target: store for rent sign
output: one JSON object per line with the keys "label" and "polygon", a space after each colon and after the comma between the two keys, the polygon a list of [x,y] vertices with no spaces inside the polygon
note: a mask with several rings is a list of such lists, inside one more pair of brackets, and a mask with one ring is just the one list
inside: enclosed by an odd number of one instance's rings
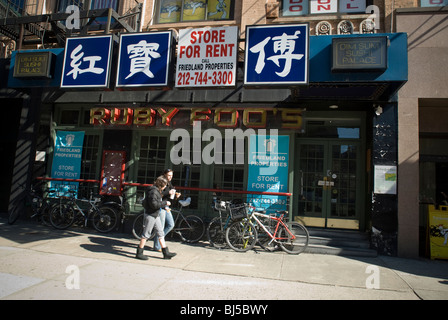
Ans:
{"label": "store for rent sign", "polygon": [[238,29],[235,25],[228,27],[209,28],[189,29],[184,29],[179,31],[179,40],[177,56],[176,77],[175,83],[177,87],[189,87],[234,86],[236,82]]}
{"label": "store for rent sign", "polygon": [[[250,135],[248,162],[249,169],[247,191],[268,192],[287,192],[288,186],[289,143],[289,136],[269,135]],[[267,213],[274,213],[278,210],[287,210],[287,202],[285,196],[267,196],[255,195],[248,200],[256,207],[265,209]]]}
{"label": "store for rent sign", "polygon": [[[53,158],[51,176],[52,178],[69,179],[79,179],[81,170],[81,161],[84,137],[85,133],[82,131],[57,131],[56,135]],[[51,181],[51,188],[57,189],[58,195],[63,195],[72,196],[69,194],[64,194],[69,190],[78,190],[79,182],[67,182]]]}

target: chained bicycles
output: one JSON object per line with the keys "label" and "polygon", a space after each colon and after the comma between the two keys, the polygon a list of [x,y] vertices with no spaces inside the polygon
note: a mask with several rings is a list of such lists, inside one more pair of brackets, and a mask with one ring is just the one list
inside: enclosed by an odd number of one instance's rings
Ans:
{"label": "chained bicycles", "polygon": [[[46,192],[39,193],[34,186],[31,186],[29,190],[22,185],[20,185],[25,191],[24,197],[17,199],[13,205],[8,217],[8,223],[12,225],[15,223],[24,210],[24,206],[30,205],[32,212],[30,218],[36,218],[42,222],[46,227],[51,225],[49,217],[49,213],[52,205],[51,199],[45,196]],[[47,190],[50,193],[55,191],[51,190]]]}
{"label": "chained bicycles", "polygon": [[[219,215],[211,220],[208,226],[206,231],[207,237],[211,245],[216,248],[221,249],[226,247],[227,243],[225,239],[225,234],[226,230],[231,224],[235,219],[239,218],[239,213],[243,218],[245,215],[245,213],[241,214],[240,210],[242,209],[242,206],[236,202],[232,201],[221,201],[215,200],[213,207],[217,211]],[[221,213],[227,212],[226,217]]]}
{"label": "chained bicycles", "polygon": [[91,220],[94,228],[98,231],[104,233],[112,231],[116,226],[118,219],[116,212],[111,208],[107,206],[100,206],[101,198],[90,196],[90,199],[76,199],[75,195],[76,191],[69,190],[67,191],[72,194],[68,197],[60,197],[60,202],[50,211],[50,221],[53,227],[57,229],[67,229],[74,223],[77,218],[86,226],[89,220]]}

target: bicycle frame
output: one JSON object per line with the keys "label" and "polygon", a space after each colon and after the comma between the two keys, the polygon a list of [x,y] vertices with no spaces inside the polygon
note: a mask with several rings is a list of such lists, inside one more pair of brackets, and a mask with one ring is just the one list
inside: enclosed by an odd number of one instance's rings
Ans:
{"label": "bicycle frame", "polygon": [[[280,225],[282,225],[294,241],[296,237],[289,229],[283,220],[284,214],[281,214],[280,217],[275,217],[270,215],[264,214],[254,211],[253,211],[249,217],[249,220],[254,219],[257,223],[265,232],[271,239],[272,240],[268,243],[271,244],[274,240],[274,242],[278,242],[278,240],[284,239],[288,239],[286,238],[281,238],[276,236]],[[266,227],[257,217],[258,216],[272,220],[277,221],[273,235]]]}
{"label": "bicycle frame", "polygon": [[[72,202],[74,207],[76,211],[80,213],[84,218],[84,222],[85,226],[87,226],[88,218],[89,220],[90,216],[93,211],[99,211],[98,206],[97,208],[96,203],[98,203],[101,201],[98,199],[91,200],[89,199],[74,199],[73,197]],[[84,211],[79,205],[78,205],[78,201],[82,202],[87,203],[91,206]],[[84,212],[86,211],[87,213]]]}
{"label": "bicycle frame", "polygon": [[[222,230],[225,230],[230,224],[230,223],[232,220],[230,213],[228,213],[226,219],[225,225],[223,227],[222,225]],[[222,212],[227,210],[225,209],[227,208],[222,208],[215,205],[215,209],[219,212],[220,221],[221,219],[221,222],[223,217]],[[228,205],[227,202],[226,205]]]}
{"label": "bicycle frame", "polygon": [[171,209],[171,213],[173,214],[174,212],[176,215],[176,217],[174,219],[174,226],[170,233],[175,232],[179,233],[183,229],[179,227],[180,221],[184,220],[187,224],[189,227],[189,224],[182,212],[182,206],[178,206],[180,207],[177,209]]}

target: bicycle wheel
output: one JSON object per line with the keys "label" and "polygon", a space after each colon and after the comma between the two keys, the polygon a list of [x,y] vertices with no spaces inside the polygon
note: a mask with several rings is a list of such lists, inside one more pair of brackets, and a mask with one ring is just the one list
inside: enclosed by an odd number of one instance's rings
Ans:
{"label": "bicycle wheel", "polygon": [[12,225],[13,224],[16,222],[20,215],[20,206],[16,203],[11,210],[8,217],[8,224]]}
{"label": "bicycle wheel", "polygon": [[49,204],[45,202],[44,203],[40,210],[40,219],[42,224],[46,226],[51,226],[50,215],[50,213],[53,207]]}
{"label": "bicycle wheel", "polygon": [[211,220],[211,221],[208,226],[206,231],[208,240],[213,247],[220,249],[225,248],[227,244],[225,240],[225,232],[224,227],[226,222],[226,218],[216,217]]}
{"label": "bicycle wheel", "polygon": [[50,213],[50,221],[52,226],[57,229],[66,229],[72,225],[74,223],[75,219],[75,212],[73,207],[69,204],[59,204],[52,208],[51,212]]}
{"label": "bicycle wheel", "polygon": [[244,220],[236,221],[229,226],[226,230],[226,241],[229,246],[234,250],[238,252],[245,252],[253,248],[257,241],[258,237],[258,233],[254,225],[247,219],[242,219]]}
{"label": "bicycle wheel", "polygon": [[285,225],[287,225],[288,231],[283,225],[278,231],[279,238],[279,243],[282,250],[290,254],[298,254],[302,252],[307,248],[309,240],[309,234],[307,229],[302,225],[296,222],[289,222]]}
{"label": "bicycle wheel", "polygon": [[203,236],[205,232],[205,228],[202,219],[196,216],[190,215],[181,220],[177,228],[173,228],[181,237],[184,242],[190,243],[194,243],[199,241]]}
{"label": "bicycle wheel", "polygon": [[116,211],[112,209],[113,208],[106,206],[105,206],[98,208],[99,210],[94,214],[93,219],[93,225],[96,230],[100,232],[105,233],[112,231],[115,227],[117,223],[118,220]]}
{"label": "bicycle wheel", "polygon": [[[135,238],[140,240],[143,233],[144,213],[140,214],[135,218],[133,225],[132,233]],[[150,238],[147,240],[150,240],[154,238],[156,233],[156,230],[153,228]]]}

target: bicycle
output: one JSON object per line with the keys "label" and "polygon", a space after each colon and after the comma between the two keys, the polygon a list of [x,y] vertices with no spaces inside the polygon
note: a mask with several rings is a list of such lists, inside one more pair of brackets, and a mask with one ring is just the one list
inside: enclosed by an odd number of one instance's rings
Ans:
{"label": "bicycle", "polygon": [[[279,216],[276,214],[267,214],[252,210],[251,214],[247,217],[233,223],[226,231],[226,240],[229,246],[234,250],[238,252],[245,252],[253,248],[257,242],[258,238],[258,232],[256,226],[252,221],[253,219],[261,230],[265,232],[271,240],[266,243],[267,247],[274,243],[278,244],[282,250],[290,254],[298,254],[304,251],[308,245],[309,239],[309,234],[307,229],[302,225],[296,222],[284,222],[285,211],[279,212]],[[261,220],[271,220],[276,222],[271,227],[267,226]]]}
{"label": "bicycle", "polygon": [[[133,213],[135,212],[130,211],[130,206],[128,202],[126,192],[122,192],[122,196],[118,196],[119,201],[113,201],[110,199],[106,202],[102,202],[100,206],[106,206],[110,208],[115,211],[117,216],[119,219],[119,223],[122,233],[124,230],[125,222],[127,219],[134,218],[134,222],[139,216],[143,214],[143,210],[139,212]],[[133,228],[132,232],[135,238],[140,239],[140,236],[137,236]],[[137,203],[141,203],[143,199],[138,199]]]}
{"label": "bicycle", "polygon": [[[204,224],[201,218],[197,216],[193,215],[184,216],[182,212],[183,208],[188,206],[192,202],[190,197],[185,200],[179,200],[179,209],[171,209],[172,213],[176,214],[174,221],[174,229],[170,232],[172,236],[175,232],[181,239],[181,240],[187,243],[194,243],[199,241],[203,237],[205,230]],[[141,213],[134,221],[132,234],[138,239],[140,239],[143,231],[143,225],[144,213]],[[155,235],[155,231],[154,229],[149,239],[150,241]]]}
{"label": "bicycle", "polygon": [[[237,213],[239,206],[231,201],[219,201],[215,200],[213,208],[219,212],[219,216],[213,218],[208,225],[206,232],[209,241],[211,245],[216,248],[221,249],[225,248],[227,245],[225,238],[225,232],[229,225],[233,222],[235,218],[238,218]],[[223,218],[222,211],[227,211],[227,216]]]}
{"label": "bicycle", "polygon": [[[93,227],[98,231],[104,233],[112,231],[115,227],[118,220],[116,212],[111,208],[107,206],[98,206],[97,204],[101,202],[101,198],[91,196],[90,199],[76,199],[74,195],[75,191],[69,190],[68,192],[72,193],[71,197],[60,197],[60,203],[56,205],[50,213],[50,221],[53,227],[63,230],[69,228],[75,221],[78,215],[80,221],[84,222],[84,226],[87,226],[88,221],[92,220]],[[81,203],[88,208],[81,208]]]}
{"label": "bicycle", "polygon": [[[40,219],[42,223],[46,226],[51,226],[49,215],[50,209],[53,205],[50,200],[50,198],[44,196],[45,192],[42,192],[42,195],[37,192],[32,185],[28,191],[23,185],[19,185],[25,190],[25,196],[20,198],[15,201],[8,217],[8,224],[12,225],[15,223],[23,211],[22,210],[24,205],[30,204],[33,213],[31,214],[30,218],[35,218]],[[48,190],[48,192],[55,192],[52,190]]]}

